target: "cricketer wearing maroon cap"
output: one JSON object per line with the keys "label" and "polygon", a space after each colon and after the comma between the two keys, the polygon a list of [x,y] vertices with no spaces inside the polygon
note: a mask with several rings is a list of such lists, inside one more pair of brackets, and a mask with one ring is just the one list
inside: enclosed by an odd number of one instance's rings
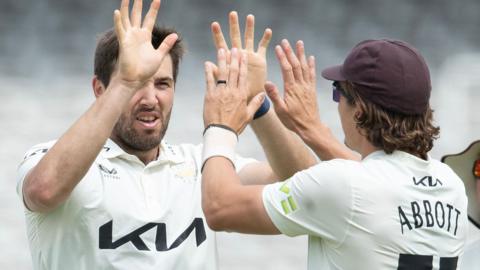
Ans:
{"label": "cricketer wearing maroon cap", "polygon": [[378,105],[393,111],[406,114],[420,114],[426,112],[428,107],[431,89],[429,70],[423,58],[417,50],[407,43],[402,41],[385,39],[378,40],[368,40],[361,42],[355,46],[346,58],[343,64],[331,67],[326,69],[322,72],[322,76],[328,80],[337,81],[349,81],[355,84],[356,90],[361,96]]}
{"label": "cricketer wearing maroon cap", "polygon": [[284,234],[289,236],[308,235],[308,269],[432,269],[451,270],[456,269],[464,249],[467,232],[467,199],[462,181],[448,166],[428,156],[440,129],[433,125],[433,114],[429,104],[431,88],[429,72],[424,60],[416,49],[404,42],[383,39],[364,41],[353,48],[342,65],[324,70],[323,75],[334,82],[333,96],[338,105],[338,110],[347,146],[361,155],[361,160],[341,159],[331,151],[340,145],[319,116],[316,93],[315,58],[305,56],[303,41],[296,42],[296,53],[285,39],[275,50],[281,66],[284,85],[284,98],[273,83],[267,83],[265,87],[277,114],[285,126],[293,131],[324,161],[305,170],[300,171],[285,181],[273,184],[252,186],[242,186],[233,165],[237,136],[251,119],[263,97],[259,96],[248,102],[239,93],[246,92],[244,60],[228,65],[219,57],[219,65],[224,67],[217,80],[229,79],[227,84],[212,85],[213,75],[207,75],[208,88],[205,100],[204,120],[206,128],[204,135],[202,187],[202,205],[208,224],[212,229],[257,234]]}

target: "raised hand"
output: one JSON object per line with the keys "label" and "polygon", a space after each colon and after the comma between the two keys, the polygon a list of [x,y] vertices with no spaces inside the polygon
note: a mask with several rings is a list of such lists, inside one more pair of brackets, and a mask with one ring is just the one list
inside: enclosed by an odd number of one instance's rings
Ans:
{"label": "raised hand", "polygon": [[152,32],[160,5],[160,0],[152,0],[150,8],[144,19],[142,25],[142,0],[135,0],[133,6],[130,18],[128,13],[129,9],[129,0],[122,0],[120,11],[115,9],[114,16],[115,29],[119,42],[119,52],[118,67],[119,77],[122,82],[134,89],[139,89],[149,78],[155,74],[160,66],[163,60],[175,43],[178,37],[176,34],[171,34],[164,39],[160,46],[156,50],[153,46],[151,40]]}
{"label": "raised hand", "polygon": [[309,57],[308,62],[305,53],[304,45],[302,41],[298,41],[296,45],[296,55],[287,40],[282,40],[281,46],[275,46],[275,53],[280,63],[284,85],[284,98],[281,97],[277,88],[273,83],[267,81],[265,88],[274,105],[276,113],[284,125],[301,136],[310,129],[315,128],[321,123],[318,110],[316,88],[315,60],[313,56]]}
{"label": "raised hand", "polygon": [[[255,22],[253,14],[246,17],[246,26],[244,36],[244,43],[242,47],[242,42],[238,16],[237,12],[233,11],[229,15],[230,37],[232,48],[236,48],[247,54],[248,62],[248,98],[249,100],[259,93],[264,91],[264,86],[267,76],[267,69],[266,52],[272,36],[272,32],[269,28],[265,29],[263,36],[259,43],[256,52],[254,46],[254,26]],[[229,49],[222,32],[220,24],[217,22],[212,22],[211,29],[214,43],[217,49],[223,48],[226,52],[228,62]],[[217,67],[213,66],[214,75],[218,76]]]}
{"label": "raised hand", "polygon": [[264,98],[264,93],[257,94],[249,103],[247,100],[248,93],[247,86],[247,67],[248,61],[246,53],[240,52],[237,48],[233,48],[230,55],[230,62],[227,67],[227,57],[225,49],[218,49],[218,70],[217,79],[214,75],[214,64],[209,62],[205,62],[205,73],[207,88],[204,104],[204,123],[205,127],[211,124],[217,124],[227,126],[239,134],[243,131],[246,125],[253,119],[253,115],[262,103]]}

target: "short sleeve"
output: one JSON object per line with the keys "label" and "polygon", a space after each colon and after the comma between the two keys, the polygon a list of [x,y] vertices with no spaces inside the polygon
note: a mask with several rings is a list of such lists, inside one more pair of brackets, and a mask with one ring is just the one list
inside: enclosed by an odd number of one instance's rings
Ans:
{"label": "short sleeve", "polygon": [[[241,156],[237,154],[235,157],[234,165],[235,167],[236,172],[238,173],[247,165],[252,163],[259,162],[258,160],[252,158],[248,158]],[[201,167],[202,157],[201,159],[202,155],[203,144],[200,144],[195,146],[195,155]]]}
{"label": "short sleeve", "polygon": [[23,186],[24,180],[29,171],[37,165],[38,163],[51,147],[55,143],[53,141],[46,143],[37,145],[28,150],[25,155],[22,161],[19,165],[17,169],[17,177],[16,190],[17,194],[23,203]]}
{"label": "short sleeve", "polygon": [[315,236],[339,243],[343,241],[346,235],[351,220],[352,210],[352,190],[348,175],[344,173],[347,168],[344,166],[346,161],[340,160],[332,160],[334,161],[323,162],[306,170],[297,173],[289,179],[283,182],[276,183],[265,186],[263,193],[263,203],[268,214],[275,226],[284,234],[289,236],[306,235]]}
{"label": "short sleeve", "polygon": [[235,169],[238,174],[246,165],[257,162],[260,162],[255,159],[251,158],[246,158],[239,155],[236,155],[235,160]]}

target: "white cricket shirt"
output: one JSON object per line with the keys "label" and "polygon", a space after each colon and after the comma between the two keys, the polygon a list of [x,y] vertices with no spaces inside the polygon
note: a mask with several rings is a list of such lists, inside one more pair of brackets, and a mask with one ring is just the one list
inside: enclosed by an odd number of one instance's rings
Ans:
{"label": "white cricket shirt", "polygon": [[446,165],[430,158],[426,161],[404,152],[397,151],[390,155],[378,150],[360,162],[336,159],[324,162],[296,174],[290,179],[282,183],[271,184],[264,188],[263,197],[265,208],[276,227],[283,233],[290,236],[309,235],[308,256],[308,269],[342,269],[346,270],[395,269],[436,269],[447,270],[456,269],[458,258],[463,252],[467,231],[467,200],[463,183],[453,171]]}
{"label": "white cricket shirt", "polygon": [[[180,270],[197,269],[217,269],[217,257],[215,233],[208,228],[201,206],[201,146],[185,145],[174,146],[162,142],[159,159],[145,166],[137,157],[126,153],[112,141],[108,140],[86,175],[75,188],[66,202],[52,212],[45,214],[35,213],[25,209],[27,231],[34,269],[41,270],[143,269],[176,269]],[[18,170],[17,192],[22,199],[22,182],[27,172],[35,166],[54,142],[34,146],[26,155]],[[237,171],[252,160],[238,157],[236,164]]]}

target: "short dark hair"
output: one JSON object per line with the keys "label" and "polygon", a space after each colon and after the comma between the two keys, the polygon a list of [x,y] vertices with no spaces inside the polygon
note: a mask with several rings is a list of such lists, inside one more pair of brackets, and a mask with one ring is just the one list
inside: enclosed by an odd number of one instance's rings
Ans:
{"label": "short dark hair", "polygon": [[[119,43],[114,29],[113,28],[103,33],[99,36],[95,52],[94,65],[94,73],[101,82],[107,87],[109,83],[119,56]],[[176,83],[176,80],[179,68],[179,63],[184,53],[184,47],[181,39],[179,37],[169,52],[172,60],[173,74],[173,78]],[[177,33],[173,28],[154,26],[152,33],[152,44],[155,49],[159,47],[162,41],[170,34]]]}
{"label": "short dark hair", "polygon": [[433,111],[429,105],[424,113],[412,115],[395,112],[368,101],[360,95],[355,89],[355,84],[348,82],[342,82],[343,89],[354,99],[348,104],[353,105],[357,104],[360,110],[359,114],[355,116],[356,126],[372,145],[383,150],[388,154],[392,153],[396,150],[400,150],[425,159],[427,158],[427,153],[433,148],[433,141],[439,137],[440,128],[433,125]]}

